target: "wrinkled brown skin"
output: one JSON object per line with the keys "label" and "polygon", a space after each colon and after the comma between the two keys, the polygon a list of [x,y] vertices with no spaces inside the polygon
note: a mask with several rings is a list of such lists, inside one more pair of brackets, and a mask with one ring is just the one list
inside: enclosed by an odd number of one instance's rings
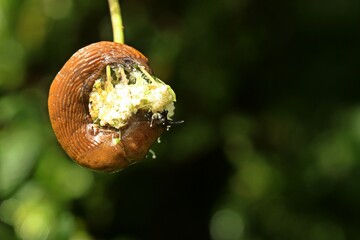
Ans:
{"label": "wrinkled brown skin", "polygon": [[103,41],[89,45],[77,51],[66,63],[54,79],[50,88],[48,102],[49,113],[52,126],[56,136],[59,142],[68,155],[80,165],[97,171],[114,172],[121,170],[133,163],[144,158],[152,145],[164,130],[163,126],[154,124],[150,127],[149,120],[141,113],[131,118],[128,123],[124,128],[120,129],[121,135],[121,139],[118,144],[114,145],[112,143],[113,138],[119,136],[119,130],[114,129],[96,128],[89,114],[88,105],[89,99],[89,95],[95,80],[99,79],[106,66],[121,63],[129,59],[143,65],[147,70],[151,72],[151,70],[147,64],[147,58],[135,49],[124,44]]}

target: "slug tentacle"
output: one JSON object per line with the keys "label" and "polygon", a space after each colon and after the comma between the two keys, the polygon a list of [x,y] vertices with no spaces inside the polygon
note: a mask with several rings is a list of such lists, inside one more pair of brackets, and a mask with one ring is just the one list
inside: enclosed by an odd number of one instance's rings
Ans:
{"label": "slug tentacle", "polygon": [[[147,58],[137,50],[124,44],[104,41],[92,44],[85,47],[76,52],[67,62],[57,75],[54,80],[50,88],[48,102],[50,119],[56,136],[62,147],[72,159],[81,165],[95,170],[111,172],[118,171],[139,160],[145,157],[151,146],[165,129],[163,122],[168,120],[163,120],[160,124],[150,125],[147,115],[150,110],[139,110],[128,119],[126,125],[116,126],[112,126],[108,124],[100,126],[91,114],[89,109],[90,103],[90,95],[93,90],[95,81],[105,78],[107,66],[122,66],[124,73],[133,65],[139,66],[148,73],[153,74],[147,63]],[[123,73],[121,79],[126,78]]]}

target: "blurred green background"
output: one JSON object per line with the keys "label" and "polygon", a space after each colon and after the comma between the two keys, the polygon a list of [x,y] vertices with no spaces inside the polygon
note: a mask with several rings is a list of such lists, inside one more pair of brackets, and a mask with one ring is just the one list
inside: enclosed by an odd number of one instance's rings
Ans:
{"label": "blurred green background", "polygon": [[185,120],[185,124],[173,128],[162,136],[160,144],[154,144],[157,159],[149,158],[117,174],[102,174],[83,169],[71,161],[59,146],[50,126],[47,110],[47,95],[51,81],[70,56],[80,48],[94,42],[113,39],[107,1],[70,0],[0,0],[0,239],[103,239],[136,240],[148,239],[277,240],[333,240],[360,239],[360,70],[360,0],[327,1],[323,0],[262,1],[234,0],[149,1],[143,0],[121,0],[126,42],[143,52],[150,60],[150,64],[158,77],[172,86],[177,93],[176,118]]}

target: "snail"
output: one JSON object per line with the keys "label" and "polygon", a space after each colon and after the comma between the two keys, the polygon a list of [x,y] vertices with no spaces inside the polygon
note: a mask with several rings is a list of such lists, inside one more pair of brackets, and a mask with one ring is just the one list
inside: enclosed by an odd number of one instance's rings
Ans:
{"label": "snail", "polygon": [[146,57],[134,48],[124,44],[115,42],[102,41],[86,46],[79,50],[69,59],[58,73],[50,86],[48,101],[48,107],[51,124],[58,141],[67,154],[81,166],[99,171],[114,172],[121,170],[145,157],[153,143],[157,140],[164,131],[172,125],[179,123],[171,120],[174,110],[175,94],[171,88],[160,80],[153,76]]}

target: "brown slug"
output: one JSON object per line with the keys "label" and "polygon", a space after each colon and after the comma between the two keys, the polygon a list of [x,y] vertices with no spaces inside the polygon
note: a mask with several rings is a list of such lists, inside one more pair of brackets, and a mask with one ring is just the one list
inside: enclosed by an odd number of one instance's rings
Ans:
{"label": "brown slug", "polygon": [[[80,165],[97,171],[116,172],[144,158],[153,144],[171,122],[169,113],[171,103],[175,102],[175,95],[171,88],[152,75],[147,58],[137,50],[124,44],[113,42],[102,41],[97,43],[91,44],[77,51],[66,63],[56,76],[50,87],[48,102],[49,115],[54,132],[60,144],[67,154]],[[130,104],[127,111],[132,114],[125,119],[124,114],[120,111],[126,104]],[[167,101],[157,107],[155,99],[164,96],[161,101]],[[141,90],[145,96],[133,96]],[[119,105],[111,110],[112,104]],[[113,98],[112,102],[107,103],[109,98]],[[115,117],[108,120],[109,116]]]}

